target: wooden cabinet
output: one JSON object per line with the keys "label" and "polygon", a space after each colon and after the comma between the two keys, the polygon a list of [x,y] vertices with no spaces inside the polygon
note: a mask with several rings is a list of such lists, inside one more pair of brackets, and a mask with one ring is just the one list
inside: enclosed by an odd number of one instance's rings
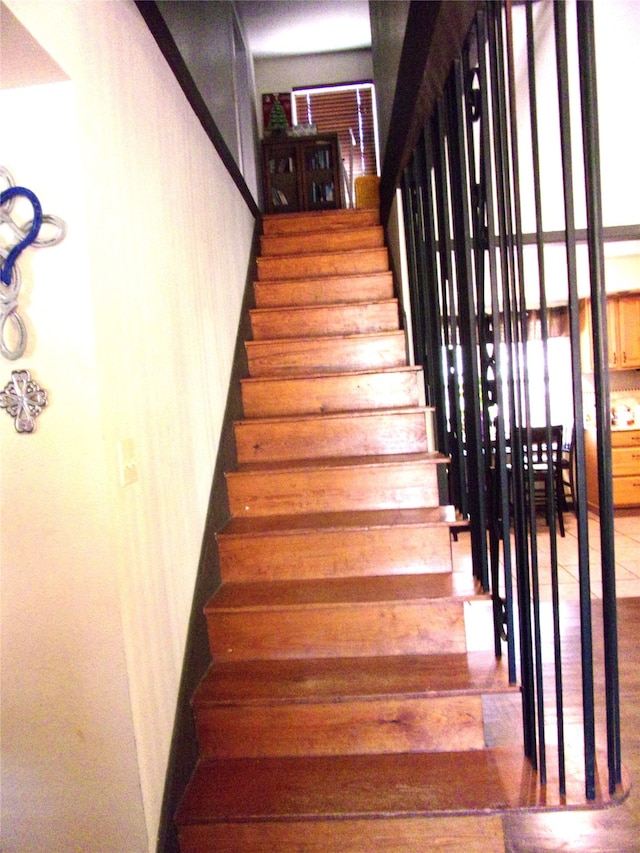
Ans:
{"label": "wooden cabinet", "polygon": [[[612,295],[607,298],[608,358],[609,369],[627,369],[640,367],[640,292]],[[586,299],[580,303],[580,323],[582,366],[583,372],[593,372],[593,360],[591,336],[591,317],[590,300]]]}
{"label": "wooden cabinet", "polygon": [[[614,430],[611,434],[611,440],[613,491],[613,500],[615,508],[634,506],[640,506],[640,429]],[[589,508],[595,510],[599,507],[598,488],[596,434],[595,428],[586,429],[585,436],[587,480],[587,498]]]}
{"label": "wooden cabinet", "polygon": [[328,133],[298,138],[271,138],[262,142],[263,158],[264,205],[266,213],[284,213],[341,208],[341,165],[337,133]]}
{"label": "wooden cabinet", "polygon": [[580,347],[582,373],[593,373],[592,330],[590,299],[581,299],[579,305]]}
{"label": "wooden cabinet", "polygon": [[631,368],[640,367],[640,294],[620,295],[616,300],[617,304],[617,321],[618,325],[617,338],[619,350],[620,368]]}

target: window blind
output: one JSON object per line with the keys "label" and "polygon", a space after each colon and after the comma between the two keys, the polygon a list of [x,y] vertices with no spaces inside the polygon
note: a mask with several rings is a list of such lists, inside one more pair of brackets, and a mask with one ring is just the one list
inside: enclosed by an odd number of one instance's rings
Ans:
{"label": "window blind", "polygon": [[350,154],[353,153],[353,179],[363,175],[377,175],[373,89],[372,84],[362,85],[355,84],[351,87],[305,89],[293,91],[297,121],[301,123],[312,123],[316,125],[318,132],[337,132],[341,149],[341,156],[348,174],[350,165]]}

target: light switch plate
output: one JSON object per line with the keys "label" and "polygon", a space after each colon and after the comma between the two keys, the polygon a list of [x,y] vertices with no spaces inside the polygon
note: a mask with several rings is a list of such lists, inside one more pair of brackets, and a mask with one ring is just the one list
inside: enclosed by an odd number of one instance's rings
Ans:
{"label": "light switch plate", "polygon": [[135,447],[133,439],[122,439],[117,442],[120,485],[124,486],[129,485],[137,481],[138,475],[137,463],[135,457]]}

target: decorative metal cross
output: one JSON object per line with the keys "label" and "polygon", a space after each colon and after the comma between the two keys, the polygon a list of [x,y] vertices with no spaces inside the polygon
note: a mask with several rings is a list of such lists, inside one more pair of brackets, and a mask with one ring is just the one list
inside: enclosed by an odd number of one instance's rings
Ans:
{"label": "decorative metal cross", "polygon": [[4,408],[13,419],[16,430],[21,433],[30,433],[34,431],[36,426],[36,419],[47,404],[47,392],[38,385],[31,377],[29,371],[25,370],[11,372],[12,379],[0,394],[0,408]]}

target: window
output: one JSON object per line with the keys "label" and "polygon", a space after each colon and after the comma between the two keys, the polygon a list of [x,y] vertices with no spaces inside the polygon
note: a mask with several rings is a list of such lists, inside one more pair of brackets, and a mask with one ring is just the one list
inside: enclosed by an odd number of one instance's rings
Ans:
{"label": "window", "polygon": [[357,177],[378,174],[377,125],[373,84],[368,82],[347,84],[338,86],[320,87],[293,90],[293,123],[307,123],[316,125],[318,132],[337,132],[345,171],[351,186]]}

